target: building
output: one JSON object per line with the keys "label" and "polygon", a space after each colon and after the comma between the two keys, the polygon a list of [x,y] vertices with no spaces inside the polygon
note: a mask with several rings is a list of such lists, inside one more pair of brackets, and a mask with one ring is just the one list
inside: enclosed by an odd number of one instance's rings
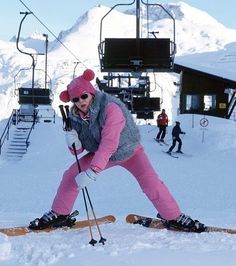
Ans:
{"label": "building", "polygon": [[236,73],[234,73],[236,66],[236,48],[234,53],[230,53],[226,51],[225,54],[215,52],[205,53],[198,55],[183,57],[180,63],[178,60],[174,65],[174,72],[179,73],[180,77],[178,85],[180,93],[180,113],[192,113],[209,115],[226,118],[230,118],[235,111],[236,101]]}

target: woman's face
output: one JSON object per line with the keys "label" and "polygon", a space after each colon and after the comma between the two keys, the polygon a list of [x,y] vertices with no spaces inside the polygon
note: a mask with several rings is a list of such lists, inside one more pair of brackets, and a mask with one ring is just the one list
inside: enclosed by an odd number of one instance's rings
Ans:
{"label": "woman's face", "polygon": [[89,93],[85,93],[80,96],[81,97],[77,97],[73,99],[72,100],[72,101],[76,106],[79,110],[86,114],[87,114],[89,108],[92,103],[93,99],[93,95]]}

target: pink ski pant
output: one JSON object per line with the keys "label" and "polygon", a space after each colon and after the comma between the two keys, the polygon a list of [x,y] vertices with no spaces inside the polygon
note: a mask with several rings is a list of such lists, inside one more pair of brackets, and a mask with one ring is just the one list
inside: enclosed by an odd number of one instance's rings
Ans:
{"label": "pink ski pant", "polygon": [[[135,151],[132,157],[125,161],[119,162],[109,162],[105,169],[118,165],[126,169],[135,177],[143,191],[163,218],[170,220],[177,218],[181,213],[177,203],[173,197],[164,183],[160,179],[150,163],[142,147]],[[78,174],[78,167],[76,162],[70,166],[68,170],[65,171],[61,182],[58,189],[52,205],[52,209],[57,213],[65,215],[71,213],[74,203],[79,193],[78,187],[74,177]],[[93,154],[87,154],[79,160],[81,171],[85,171],[90,167],[90,163],[93,157]]]}

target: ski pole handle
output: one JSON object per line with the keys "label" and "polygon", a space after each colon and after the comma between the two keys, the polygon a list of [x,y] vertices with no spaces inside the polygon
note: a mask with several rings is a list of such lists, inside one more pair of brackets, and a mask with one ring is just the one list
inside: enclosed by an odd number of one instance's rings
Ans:
{"label": "ski pole handle", "polygon": [[[68,115],[69,115],[69,107],[68,105],[64,106],[63,105],[59,105],[59,108],[62,116],[63,124],[63,129],[66,131],[70,131],[72,127],[71,128],[71,123],[70,119]],[[65,107],[65,111],[64,109]]]}

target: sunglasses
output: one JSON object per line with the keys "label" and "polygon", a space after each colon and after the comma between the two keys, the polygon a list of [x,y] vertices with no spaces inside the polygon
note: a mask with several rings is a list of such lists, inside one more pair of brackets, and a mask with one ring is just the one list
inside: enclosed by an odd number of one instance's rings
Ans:
{"label": "sunglasses", "polygon": [[84,100],[88,98],[89,96],[89,94],[87,93],[83,94],[79,97],[76,97],[71,100],[73,103],[76,103],[80,101],[80,99]]}

